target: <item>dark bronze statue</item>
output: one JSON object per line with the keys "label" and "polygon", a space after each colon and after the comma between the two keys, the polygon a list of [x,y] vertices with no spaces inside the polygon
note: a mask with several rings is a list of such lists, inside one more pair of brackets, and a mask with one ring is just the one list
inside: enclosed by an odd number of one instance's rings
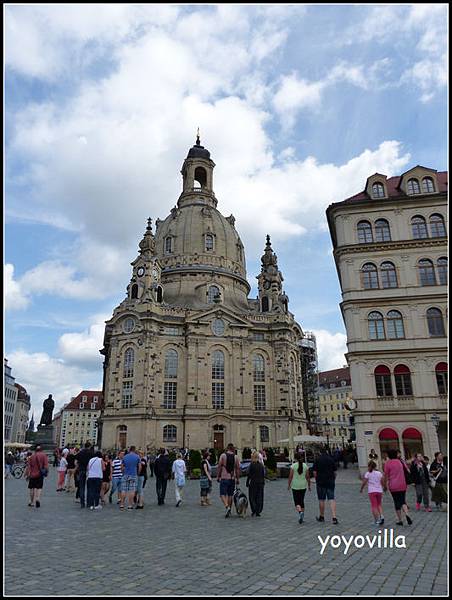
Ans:
{"label": "dark bronze statue", "polygon": [[51,425],[52,421],[52,416],[55,404],[50,393],[48,398],[44,400],[43,407],[43,411],[40,422],[40,425]]}

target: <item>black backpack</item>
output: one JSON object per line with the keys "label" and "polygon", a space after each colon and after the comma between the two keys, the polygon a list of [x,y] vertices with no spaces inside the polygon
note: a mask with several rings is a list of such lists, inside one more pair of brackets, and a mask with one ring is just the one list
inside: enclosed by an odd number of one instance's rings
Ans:
{"label": "black backpack", "polygon": [[236,460],[235,454],[230,453],[226,453],[226,471],[232,476],[234,475],[235,465],[235,458]]}

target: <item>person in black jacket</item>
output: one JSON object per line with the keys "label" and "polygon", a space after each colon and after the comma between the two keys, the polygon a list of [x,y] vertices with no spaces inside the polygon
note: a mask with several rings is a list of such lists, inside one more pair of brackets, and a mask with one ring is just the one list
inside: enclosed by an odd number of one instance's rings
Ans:
{"label": "person in black jacket", "polygon": [[94,457],[94,450],[91,446],[91,444],[88,440],[85,444],[83,449],[78,452],[75,456],[75,460],[77,468],[78,474],[78,490],[80,501],[81,508],[85,507],[86,488],[87,470],[89,461]]}
{"label": "person in black jacket", "polygon": [[249,489],[249,498],[252,516],[260,516],[263,509],[264,498],[265,468],[259,460],[259,453],[255,451],[251,457],[251,463],[248,470],[246,485]]}
{"label": "person in black jacket", "polygon": [[416,489],[416,510],[420,510],[422,501],[424,503],[424,511],[431,512],[429,493],[429,486],[430,476],[422,454],[418,453],[413,460],[411,464],[410,471],[411,477]]}
{"label": "person in black jacket", "polygon": [[167,485],[168,481],[171,476],[171,464],[168,456],[164,448],[161,448],[158,456],[154,464],[154,470],[156,478],[156,489],[158,500],[158,505],[163,505],[166,493]]}

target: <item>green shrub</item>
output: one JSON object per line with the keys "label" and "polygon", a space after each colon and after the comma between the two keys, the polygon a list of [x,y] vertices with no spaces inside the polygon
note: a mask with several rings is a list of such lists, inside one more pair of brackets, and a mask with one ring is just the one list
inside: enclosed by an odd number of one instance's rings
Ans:
{"label": "green shrub", "polygon": [[276,469],[271,469],[267,467],[266,472],[266,477],[269,479],[277,479],[278,474]]}
{"label": "green shrub", "polygon": [[172,466],[173,463],[176,459],[176,453],[173,451],[172,451],[168,453],[169,460]]}
{"label": "green shrub", "polygon": [[198,450],[190,450],[189,457],[189,468],[192,473],[196,469],[200,470],[201,464],[201,452]]}
{"label": "green shrub", "polygon": [[193,468],[191,472],[191,478],[194,479],[199,479],[199,478],[201,474],[201,469],[199,468]]}

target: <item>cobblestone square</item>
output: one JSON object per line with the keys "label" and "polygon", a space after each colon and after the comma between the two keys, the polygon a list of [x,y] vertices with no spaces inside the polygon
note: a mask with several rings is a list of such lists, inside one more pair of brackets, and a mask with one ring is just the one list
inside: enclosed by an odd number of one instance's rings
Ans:
{"label": "cobblestone square", "polygon": [[[180,508],[175,507],[173,482],[169,483],[166,504],[162,507],[157,506],[154,479],[149,479],[145,488],[146,500],[145,510],[120,512],[116,504],[107,505],[102,511],[82,510],[72,494],[56,493],[54,469],[45,482],[41,509],[28,508],[28,493],[25,480],[5,480],[5,595],[194,595],[447,595],[447,513],[413,513],[413,527],[396,527],[392,501],[387,493],[384,499],[385,527],[406,536],[406,548],[357,548],[352,545],[347,554],[328,545],[322,556],[318,536],[376,535],[380,528],[373,525],[367,494],[360,495],[357,469],[339,470],[336,488],[339,524],[333,526],[327,511],[325,523],[316,523],[317,505],[315,486],[307,495],[305,524],[299,526],[286,479],[266,483],[264,511],[261,517],[241,519],[235,515],[226,521],[215,482],[212,507],[199,506],[199,481],[187,481],[185,500]],[[407,496],[410,506],[414,507],[414,491],[410,489]]]}

